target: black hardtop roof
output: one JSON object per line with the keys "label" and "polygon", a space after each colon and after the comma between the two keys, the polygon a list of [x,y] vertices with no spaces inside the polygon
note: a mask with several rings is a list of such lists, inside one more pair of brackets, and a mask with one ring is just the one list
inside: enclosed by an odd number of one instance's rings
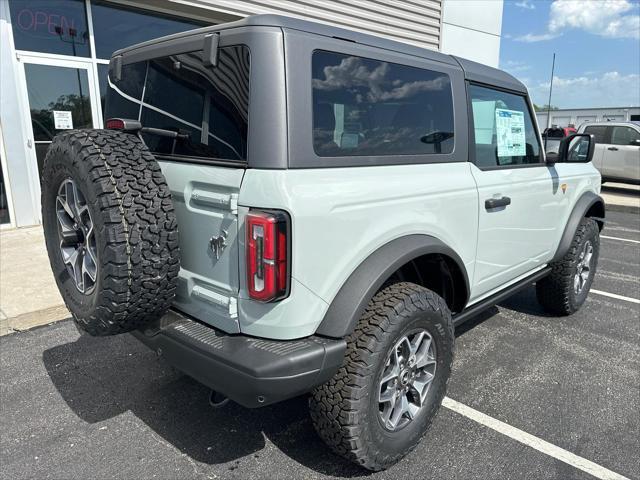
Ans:
{"label": "black hardtop roof", "polygon": [[258,26],[277,27],[346,40],[361,44],[423,58],[451,65],[460,66],[465,73],[465,77],[470,80],[526,93],[526,87],[514,77],[504,71],[462,58],[381,37],[316,22],[281,15],[269,14],[261,14],[249,16],[237,21],[214,25],[187,31],[163,37],[134,45],[114,52],[113,56],[126,55],[132,51],[162,42],[169,42],[174,39],[207,34],[213,32],[242,27]]}

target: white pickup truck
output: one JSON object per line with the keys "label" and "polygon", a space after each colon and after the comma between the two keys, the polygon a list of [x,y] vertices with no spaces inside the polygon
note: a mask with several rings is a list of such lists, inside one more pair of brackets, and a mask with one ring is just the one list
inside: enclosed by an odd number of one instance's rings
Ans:
{"label": "white pickup truck", "polygon": [[586,123],[580,126],[579,133],[585,133],[594,135],[596,141],[593,164],[601,173],[603,182],[614,181],[636,184],[640,184],[640,122],[608,122],[604,124]]}

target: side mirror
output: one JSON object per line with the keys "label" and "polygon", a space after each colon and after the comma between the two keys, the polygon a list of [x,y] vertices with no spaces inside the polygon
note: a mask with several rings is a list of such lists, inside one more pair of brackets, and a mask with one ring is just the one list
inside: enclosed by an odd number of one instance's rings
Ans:
{"label": "side mirror", "polygon": [[555,152],[550,152],[546,153],[546,158],[547,164],[552,165],[558,162],[559,155]]}
{"label": "side mirror", "polygon": [[587,163],[591,161],[593,157],[595,148],[595,139],[593,135],[583,133],[581,134],[574,134],[563,139],[560,144],[557,156],[556,156],[554,160],[553,156],[547,156],[549,163]]}
{"label": "side mirror", "polygon": [[640,139],[635,139],[630,142],[630,145],[635,146],[640,146]]}

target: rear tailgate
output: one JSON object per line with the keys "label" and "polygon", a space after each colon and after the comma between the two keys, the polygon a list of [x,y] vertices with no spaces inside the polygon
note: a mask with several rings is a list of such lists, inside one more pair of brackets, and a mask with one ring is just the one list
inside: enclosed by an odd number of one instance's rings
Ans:
{"label": "rear tailgate", "polygon": [[245,170],[240,168],[230,168],[175,162],[161,161],[160,165],[171,189],[172,197],[178,220],[178,227],[180,238],[181,268],[177,293],[174,305],[180,310],[229,333],[239,333],[237,302],[239,286],[239,261],[237,201],[240,187]]}

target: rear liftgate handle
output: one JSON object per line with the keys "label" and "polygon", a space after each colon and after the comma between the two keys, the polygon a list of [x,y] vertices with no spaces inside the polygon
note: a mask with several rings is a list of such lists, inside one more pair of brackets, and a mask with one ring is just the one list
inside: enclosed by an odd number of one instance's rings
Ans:
{"label": "rear liftgate handle", "polygon": [[511,199],[508,197],[504,196],[500,198],[495,198],[487,199],[485,202],[485,210],[489,210],[501,207],[505,207],[511,204]]}

